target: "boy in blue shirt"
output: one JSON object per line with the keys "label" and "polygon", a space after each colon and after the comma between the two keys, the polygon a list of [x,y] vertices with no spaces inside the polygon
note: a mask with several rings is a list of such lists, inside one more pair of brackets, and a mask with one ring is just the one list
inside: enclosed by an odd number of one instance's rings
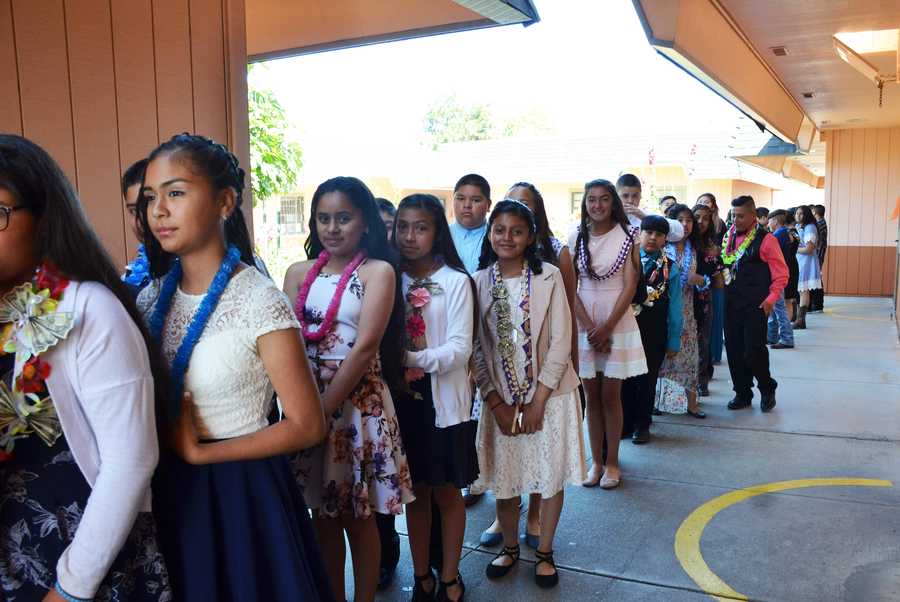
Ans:
{"label": "boy in blue shirt", "polygon": [[[784,292],[782,292],[780,299],[776,302],[767,322],[767,341],[772,349],[790,349],[795,347],[792,324],[788,316]],[[787,214],[784,210],[775,210],[768,215],[768,229],[778,241],[786,262],[790,266],[792,261],[796,263],[796,255],[791,253],[791,238],[789,229],[785,226]]]}

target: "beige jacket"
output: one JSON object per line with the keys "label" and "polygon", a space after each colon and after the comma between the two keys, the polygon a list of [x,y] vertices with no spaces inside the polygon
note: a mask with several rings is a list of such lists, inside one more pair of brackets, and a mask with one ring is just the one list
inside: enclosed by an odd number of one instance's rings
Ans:
{"label": "beige jacket", "polygon": [[[544,262],[541,274],[533,274],[531,283],[530,314],[532,338],[534,352],[532,356],[533,372],[537,376],[537,380],[553,390],[552,397],[569,393],[578,387],[579,381],[571,363],[571,315],[561,274],[559,270],[551,264]],[[489,268],[476,272],[473,276],[477,287],[479,304],[479,333],[475,343],[474,356],[477,383],[483,400],[493,390],[501,391],[502,374],[497,374],[492,359],[496,353],[496,336],[490,324],[490,314],[493,310],[491,292],[491,274]]]}

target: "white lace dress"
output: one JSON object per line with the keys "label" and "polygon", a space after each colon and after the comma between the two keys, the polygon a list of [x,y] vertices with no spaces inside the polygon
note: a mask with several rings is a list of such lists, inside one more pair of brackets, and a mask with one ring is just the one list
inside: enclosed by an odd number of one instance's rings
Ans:
{"label": "white lace dress", "polygon": [[[257,339],[272,331],[300,328],[286,295],[256,269],[246,268],[232,277],[191,356],[183,390],[192,392],[195,406],[195,422],[201,439],[227,439],[252,433],[267,427],[267,417],[272,407],[273,388],[258,352]],[[179,289],[175,293],[164,327],[161,347],[166,363],[171,364],[204,295],[188,295]],[[160,281],[155,281],[138,296],[138,308],[149,318],[159,294]]]}
{"label": "white lace dress", "polygon": [[[580,484],[586,477],[580,402],[576,389],[569,393],[549,398],[546,405],[542,431],[529,435],[506,436],[501,432],[491,411],[485,408],[479,421],[477,443],[480,477],[470,488],[473,493],[481,493],[490,489],[498,499],[506,499],[525,494],[537,493],[548,499],[563,489],[566,484]],[[522,311],[518,302],[521,278],[503,279],[509,293],[512,321],[517,326],[513,339],[516,344],[515,364],[518,382],[524,383],[526,355],[522,347],[526,335],[522,329]],[[505,401],[513,399],[505,380],[501,377],[502,382],[493,384]],[[494,353],[491,359],[495,365],[495,374],[503,375],[503,366],[499,353]],[[490,312],[491,331],[496,332],[497,325],[494,312]],[[537,378],[527,396],[527,404],[531,402],[537,382]],[[534,340],[531,348],[538,347]]]}

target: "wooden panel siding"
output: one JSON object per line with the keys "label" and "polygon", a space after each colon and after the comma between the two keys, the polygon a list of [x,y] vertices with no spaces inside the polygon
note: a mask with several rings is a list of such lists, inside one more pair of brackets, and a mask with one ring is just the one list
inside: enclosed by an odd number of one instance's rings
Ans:
{"label": "wooden panel siding", "polygon": [[122,266],[136,246],[120,197],[119,178],[123,170],[175,133],[192,130],[235,147],[245,169],[249,173],[246,74],[247,64],[243,0],[0,0],[0,80],[6,84],[0,98],[0,131],[21,134],[40,144],[58,161],[77,189],[90,219],[114,259]]}
{"label": "wooden panel siding", "polygon": [[897,222],[888,218],[900,193],[900,127],[828,131],[824,134],[827,143],[825,196],[826,214],[829,226],[829,248],[825,271],[825,285],[828,292],[834,294],[891,295],[896,287],[895,279]]}
{"label": "wooden panel siding", "polygon": [[897,253],[896,247],[848,246],[828,246],[824,274],[825,286],[828,294],[870,296],[889,296],[893,295]]}
{"label": "wooden panel siding", "polygon": [[16,59],[16,53],[11,0],[0,0],[0,82],[7,82],[14,85],[5,85],[3,92],[0,96],[0,132],[20,134],[22,130],[20,101],[18,85],[18,71]]}

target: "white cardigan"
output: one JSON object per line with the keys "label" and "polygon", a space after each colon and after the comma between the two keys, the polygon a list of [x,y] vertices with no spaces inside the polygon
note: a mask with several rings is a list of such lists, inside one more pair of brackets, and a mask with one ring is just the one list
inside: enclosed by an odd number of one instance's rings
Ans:
{"label": "white cardigan", "polygon": [[[430,278],[443,289],[443,294],[431,296],[431,300],[423,309],[423,317],[426,327],[425,335],[427,348],[420,351],[407,351],[405,365],[409,367],[418,367],[430,374],[436,427],[445,428],[471,420],[472,400],[472,390],[467,368],[473,347],[474,295],[468,276],[446,266],[442,266]],[[403,289],[404,297],[408,292],[412,279],[403,273]]]}
{"label": "white cardigan", "polygon": [[74,539],[58,560],[57,577],[64,591],[76,597],[92,599],[132,529],[138,512],[150,510],[150,482],[159,456],[154,407],[154,385],[144,340],[131,318],[112,292],[96,282],[70,282],[57,311],[74,313],[75,323],[67,338],[41,356],[52,368],[47,384],[65,436],[76,463],[92,489]]}

